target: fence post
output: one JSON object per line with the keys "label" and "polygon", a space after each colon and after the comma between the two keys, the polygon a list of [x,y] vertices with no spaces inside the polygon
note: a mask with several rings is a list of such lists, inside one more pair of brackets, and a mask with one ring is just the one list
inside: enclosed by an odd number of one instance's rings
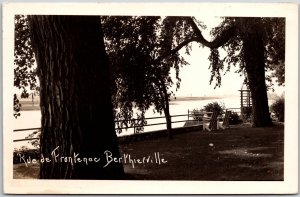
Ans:
{"label": "fence post", "polygon": [[136,120],[134,120],[133,123],[134,134],[136,134]]}
{"label": "fence post", "polygon": [[32,92],[32,107],[34,107],[34,97]]}

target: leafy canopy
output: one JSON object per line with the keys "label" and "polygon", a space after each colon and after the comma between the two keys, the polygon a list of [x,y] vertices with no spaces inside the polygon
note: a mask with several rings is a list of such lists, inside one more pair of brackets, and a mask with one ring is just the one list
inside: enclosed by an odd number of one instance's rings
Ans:
{"label": "leafy canopy", "polygon": [[216,48],[211,49],[211,54],[209,58],[211,62],[211,73],[212,71],[211,82],[216,79],[216,86],[221,86],[221,79],[220,70],[223,70],[226,66],[226,72],[230,71],[231,66],[238,67],[238,72],[246,76],[245,69],[245,64],[243,42],[243,38],[247,37],[252,31],[260,31],[264,44],[265,70],[269,73],[266,77],[266,79],[269,83],[269,87],[272,87],[272,78],[276,78],[277,83],[284,86],[285,82],[285,76],[284,72],[285,66],[285,18],[247,18],[225,17],[222,23],[211,31],[211,35],[215,38],[222,37],[224,32],[231,28],[235,28],[235,32],[221,48],[225,50],[228,54],[222,59],[220,59],[219,52]]}
{"label": "leafy canopy", "polygon": [[[34,93],[38,93],[38,88],[39,90],[35,66],[35,60],[33,51],[31,47],[30,32],[29,32],[27,16],[23,15],[15,15],[15,25],[14,58],[14,86],[21,90],[21,98],[28,98],[29,94],[28,89],[34,92]],[[17,96],[17,94],[14,94],[14,116],[17,118],[20,114],[21,105]]]}
{"label": "leafy canopy", "polygon": [[[193,33],[191,28],[182,17],[168,17],[144,16],[109,16],[102,17],[103,29],[105,37],[106,50],[110,59],[111,67],[113,71],[112,76],[114,84],[113,89],[113,102],[116,109],[120,109],[116,113],[116,118],[120,120],[119,129],[123,125],[128,126],[134,115],[134,109],[138,109],[137,116],[138,119],[144,119],[145,111],[153,105],[155,110],[160,113],[166,108],[166,102],[174,93],[169,89],[176,83],[177,90],[180,86],[181,79],[179,75],[180,67],[188,64],[178,51],[184,46],[188,55],[191,48],[189,44],[183,45],[182,43]],[[172,68],[175,70],[175,82],[170,74]],[[145,124],[145,121],[141,121],[140,124]]]}

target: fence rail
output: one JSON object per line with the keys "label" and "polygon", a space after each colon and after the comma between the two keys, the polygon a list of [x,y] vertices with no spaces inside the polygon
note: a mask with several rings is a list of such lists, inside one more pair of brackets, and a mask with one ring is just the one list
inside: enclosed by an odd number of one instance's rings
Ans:
{"label": "fence rail", "polygon": [[[133,128],[134,130],[133,136],[135,134],[137,134],[135,129],[143,127],[152,126],[162,125],[166,125],[166,122],[153,123],[149,124],[138,124],[137,120],[138,121],[142,120],[140,119],[130,119],[131,123],[129,126],[123,127],[116,127],[116,130]],[[176,123],[186,122],[189,121],[193,121],[197,122],[199,120],[193,120],[192,115],[192,110],[188,110],[188,113],[186,114],[172,115],[171,118],[171,124]],[[18,129],[12,130],[15,132],[27,131],[34,130],[38,130],[41,128],[28,128],[24,129]],[[27,141],[36,140],[40,138],[25,138],[23,139],[18,139],[12,141],[14,142]],[[156,117],[152,117],[146,118],[143,120],[148,120],[161,119],[166,117],[164,116],[158,116]],[[225,110],[230,110],[235,112],[240,113],[240,108],[228,108]],[[175,117],[187,117],[187,119],[181,120],[172,121],[172,117],[173,119]],[[126,121],[124,120],[117,120],[116,119],[115,124],[119,122]]]}
{"label": "fence rail", "polygon": [[26,129],[16,129],[12,131],[17,132],[22,131],[33,130],[37,130],[41,128],[28,128]]}
{"label": "fence rail", "polygon": [[[142,119],[136,119],[130,119],[130,121],[134,124],[132,124],[126,127],[116,127],[116,129],[126,129],[133,128],[134,130],[133,136],[135,133],[136,135],[135,129],[139,127],[155,126],[160,125],[166,125],[166,122],[164,122],[154,123],[141,125],[136,123],[138,122],[135,121],[139,121]],[[183,120],[171,121],[171,124],[175,123],[179,123],[188,121],[188,120],[191,121],[193,120],[189,120],[191,115],[189,111],[188,114],[184,114],[174,115],[171,116],[171,120],[176,117],[187,117],[187,120],[185,119]],[[35,128],[17,129],[13,130],[13,132],[18,132],[34,130],[39,130],[40,128],[41,127],[37,127]],[[38,138],[25,138],[23,139],[19,139],[13,140],[13,142],[30,141],[40,139]],[[164,118],[165,120],[165,116],[158,116],[156,117],[151,117],[143,119],[145,120],[149,120],[160,119]],[[115,120],[115,123],[121,122],[127,120]]]}
{"label": "fence rail", "polygon": [[25,139],[21,139],[13,140],[13,142],[27,141],[33,140],[37,140],[41,138],[23,138]]}

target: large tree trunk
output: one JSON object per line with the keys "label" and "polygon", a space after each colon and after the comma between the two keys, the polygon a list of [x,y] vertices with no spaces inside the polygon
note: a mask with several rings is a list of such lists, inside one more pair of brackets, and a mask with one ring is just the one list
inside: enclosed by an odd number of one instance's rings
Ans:
{"label": "large tree trunk", "polygon": [[[40,178],[47,179],[119,179],[123,174],[123,168],[122,163],[117,163],[113,162],[106,166],[105,151],[110,151],[114,157],[119,157],[119,152],[116,134],[114,128],[114,122],[111,99],[108,58],[105,49],[103,39],[103,35],[100,22],[100,17],[94,16],[30,16],[29,20],[31,29],[33,49],[34,49],[38,66],[38,72],[40,83],[40,104],[42,116],[41,125],[41,153],[44,158],[48,157],[53,161],[49,162],[41,162],[40,174]],[[100,158],[101,161],[85,162],[74,159],[78,162],[66,161],[60,157],[73,157],[78,154],[78,158]]]}
{"label": "large tree trunk", "polygon": [[270,116],[268,104],[267,92],[265,74],[265,68],[264,45],[262,36],[260,33],[259,25],[255,26],[248,30],[247,34],[243,40],[244,51],[245,67],[247,74],[252,101],[253,119],[253,127],[263,127],[272,125],[272,122]]}

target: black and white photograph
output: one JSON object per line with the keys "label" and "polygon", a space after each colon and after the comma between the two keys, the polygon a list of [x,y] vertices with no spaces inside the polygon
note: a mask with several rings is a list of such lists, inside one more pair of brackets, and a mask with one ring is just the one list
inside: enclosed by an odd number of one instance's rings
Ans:
{"label": "black and white photograph", "polygon": [[266,193],[271,194],[296,193],[298,182],[298,141],[297,137],[298,105],[298,8],[296,4],[244,4],[158,3],[124,4],[111,3],[95,4],[33,4],[11,3],[3,6],[3,84],[4,187],[5,193],[74,194],[221,194],[231,193],[240,194]]}

